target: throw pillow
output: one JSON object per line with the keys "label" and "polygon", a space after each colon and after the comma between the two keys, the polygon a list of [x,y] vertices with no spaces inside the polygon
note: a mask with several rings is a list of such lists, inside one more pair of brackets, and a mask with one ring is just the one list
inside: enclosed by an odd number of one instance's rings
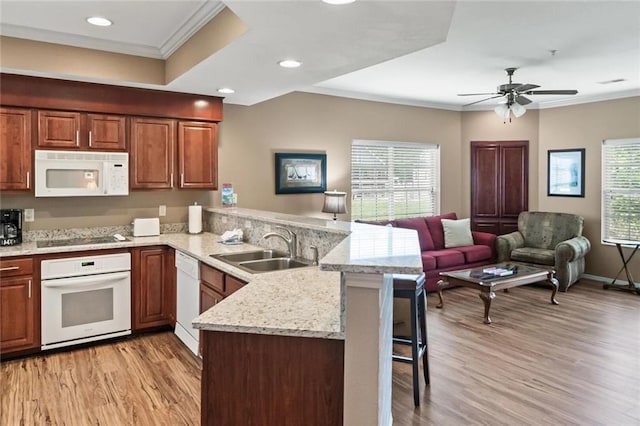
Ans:
{"label": "throw pillow", "polygon": [[456,220],[446,219],[442,219],[443,230],[444,232],[445,248],[459,247],[464,246],[469,246],[474,244],[470,228],[470,218],[465,219]]}

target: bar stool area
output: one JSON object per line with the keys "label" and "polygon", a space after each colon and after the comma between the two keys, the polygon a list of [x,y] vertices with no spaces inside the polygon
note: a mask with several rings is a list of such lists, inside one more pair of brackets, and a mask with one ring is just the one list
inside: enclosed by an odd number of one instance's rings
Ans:
{"label": "bar stool area", "polygon": [[425,273],[418,275],[409,275],[397,274],[393,275],[393,295],[395,299],[408,299],[410,307],[410,336],[393,336],[393,343],[398,344],[411,346],[411,357],[393,353],[392,360],[412,364],[414,405],[419,407],[420,403],[419,363],[421,358],[423,363],[423,374],[426,385],[430,384],[429,374],[428,355],[427,351],[428,347],[426,323],[426,292],[424,288],[425,280]]}

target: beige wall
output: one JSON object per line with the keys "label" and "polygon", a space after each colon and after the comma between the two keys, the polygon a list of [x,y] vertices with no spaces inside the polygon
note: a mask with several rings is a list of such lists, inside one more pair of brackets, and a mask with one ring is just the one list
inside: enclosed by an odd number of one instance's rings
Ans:
{"label": "beige wall", "polygon": [[[539,210],[575,213],[582,215],[585,219],[585,234],[592,243],[592,249],[587,258],[587,272],[599,276],[614,276],[621,264],[616,248],[600,243],[601,189],[601,144],[604,139],[628,138],[640,136],[640,97],[540,110],[540,154],[538,158]],[[569,149],[571,148],[585,148],[585,198],[563,197],[548,197],[546,191],[547,149]],[[632,271],[637,280],[640,275],[640,255],[632,263]]]}
{"label": "beige wall", "polygon": [[158,217],[159,205],[166,205],[167,216],[160,218],[160,224],[181,223],[186,223],[188,216],[188,205],[195,203],[203,204],[207,202],[207,195],[209,191],[179,190],[169,191],[160,190],[130,192],[130,196],[86,197],[44,198],[36,198],[32,195],[22,195],[2,193],[0,204],[3,208],[35,208],[35,221],[31,223],[24,223],[24,231],[111,226],[124,226],[130,224],[134,218]]}
{"label": "beige wall", "polygon": [[[238,195],[238,206],[320,217],[328,217],[322,212],[323,194],[287,194],[275,195],[275,174],[274,153],[279,152],[327,152],[327,189],[350,192],[350,151],[352,139],[363,139],[435,143],[441,144],[442,174],[441,211],[458,211],[462,208],[459,193],[461,182],[460,170],[462,166],[460,151],[460,112],[404,106],[303,93],[294,93],[249,107],[225,105],[225,119],[221,127],[219,152],[220,182],[231,182]],[[211,202],[220,206],[220,193],[215,191]],[[342,215],[341,220],[348,220],[348,215]]]}

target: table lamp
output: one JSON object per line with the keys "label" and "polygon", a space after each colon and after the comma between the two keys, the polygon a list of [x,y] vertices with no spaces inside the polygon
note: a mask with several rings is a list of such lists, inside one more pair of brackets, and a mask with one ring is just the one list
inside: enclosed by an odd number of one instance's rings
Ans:
{"label": "table lamp", "polygon": [[333,221],[337,220],[336,213],[347,213],[346,204],[346,192],[339,192],[335,190],[333,191],[324,191],[324,205],[321,212],[329,213],[333,213]]}

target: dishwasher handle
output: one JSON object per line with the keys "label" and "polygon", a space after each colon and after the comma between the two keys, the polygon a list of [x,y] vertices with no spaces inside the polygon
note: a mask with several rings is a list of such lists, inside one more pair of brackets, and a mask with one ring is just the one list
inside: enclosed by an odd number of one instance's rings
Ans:
{"label": "dishwasher handle", "polygon": [[112,282],[119,281],[130,278],[130,274],[129,270],[124,272],[103,274],[101,275],[92,275],[79,277],[65,278],[61,278],[53,280],[43,280],[41,283],[43,287],[50,288],[70,288],[95,289],[105,287],[106,284]]}

